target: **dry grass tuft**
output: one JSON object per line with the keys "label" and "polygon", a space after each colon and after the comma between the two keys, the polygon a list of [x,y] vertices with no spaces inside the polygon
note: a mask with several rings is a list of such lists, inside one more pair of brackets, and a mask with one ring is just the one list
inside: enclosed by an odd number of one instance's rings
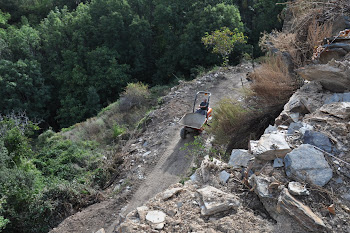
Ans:
{"label": "dry grass tuft", "polygon": [[270,105],[275,105],[280,103],[284,103],[292,94],[295,89],[297,88],[297,84],[295,78],[290,76],[289,72],[287,67],[280,57],[276,56],[268,56],[265,60],[260,67],[255,70],[251,75],[253,82],[251,86],[252,89],[262,100]]}

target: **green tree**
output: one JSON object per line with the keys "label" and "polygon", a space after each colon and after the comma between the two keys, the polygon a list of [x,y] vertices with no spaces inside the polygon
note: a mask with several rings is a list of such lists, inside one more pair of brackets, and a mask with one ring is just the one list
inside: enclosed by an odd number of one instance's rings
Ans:
{"label": "green tree", "polygon": [[228,66],[229,56],[233,49],[236,43],[246,43],[246,38],[243,34],[243,33],[238,31],[238,29],[235,29],[233,33],[229,28],[224,27],[219,30],[217,30],[211,33],[212,34],[206,33],[206,34],[202,39],[203,44],[207,47],[212,46],[213,48],[212,52],[215,53],[220,54],[223,60],[222,66]]}

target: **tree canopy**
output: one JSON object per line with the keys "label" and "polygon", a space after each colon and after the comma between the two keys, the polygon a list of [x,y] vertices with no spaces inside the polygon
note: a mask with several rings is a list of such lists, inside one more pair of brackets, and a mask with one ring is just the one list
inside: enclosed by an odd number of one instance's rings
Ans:
{"label": "tree canopy", "polygon": [[[119,95],[129,82],[139,81],[152,85],[170,84],[175,77],[188,78],[195,76],[195,67],[207,68],[221,63],[221,57],[211,53],[201,44],[201,39],[204,35],[224,27],[248,37],[248,43],[256,44],[261,31],[268,30],[280,25],[276,18],[282,8],[275,5],[276,0],[215,0],[196,1],[160,0],[61,0],[57,1],[53,0],[0,0],[0,108],[2,113],[8,113],[14,110],[25,110],[29,117],[43,119],[46,124],[58,129],[69,126],[94,115],[103,107],[118,99]],[[251,45],[235,47],[231,56],[231,64],[239,63],[239,53],[251,51]]]}

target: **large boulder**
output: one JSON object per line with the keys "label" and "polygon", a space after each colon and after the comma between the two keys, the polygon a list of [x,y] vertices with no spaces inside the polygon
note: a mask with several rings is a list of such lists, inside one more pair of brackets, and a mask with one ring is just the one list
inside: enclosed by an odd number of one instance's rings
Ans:
{"label": "large boulder", "polygon": [[228,163],[230,165],[234,168],[247,167],[248,163],[254,156],[247,151],[249,150],[237,149],[233,149],[231,154],[230,159]]}
{"label": "large boulder", "polygon": [[345,61],[339,62],[332,60],[326,64],[322,64],[312,65],[306,66],[297,70],[298,74],[305,79],[311,81],[319,81],[325,89],[329,90],[333,92],[344,92],[350,89],[350,74],[349,70],[350,66],[349,65],[350,61]]}
{"label": "large boulder", "polygon": [[301,146],[286,155],[284,159],[286,173],[288,177],[297,180],[306,181],[319,186],[323,186],[333,177],[332,170],[328,163],[325,159],[323,153],[315,149],[314,146],[307,144],[302,144]]}
{"label": "large boulder", "polygon": [[281,133],[277,132],[279,133],[267,134],[262,135],[259,141],[250,141],[250,150],[253,154],[253,155],[259,159],[266,160],[273,160],[276,158],[280,157],[284,157],[287,153],[291,151],[291,149],[285,139],[285,134]]}

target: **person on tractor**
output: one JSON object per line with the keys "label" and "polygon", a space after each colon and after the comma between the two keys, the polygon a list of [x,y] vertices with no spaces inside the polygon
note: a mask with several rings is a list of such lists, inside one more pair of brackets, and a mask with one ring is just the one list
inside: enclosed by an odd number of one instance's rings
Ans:
{"label": "person on tractor", "polygon": [[207,99],[204,99],[203,102],[200,103],[199,108],[200,109],[197,109],[195,113],[200,113],[198,114],[206,115],[208,110],[208,104]]}

